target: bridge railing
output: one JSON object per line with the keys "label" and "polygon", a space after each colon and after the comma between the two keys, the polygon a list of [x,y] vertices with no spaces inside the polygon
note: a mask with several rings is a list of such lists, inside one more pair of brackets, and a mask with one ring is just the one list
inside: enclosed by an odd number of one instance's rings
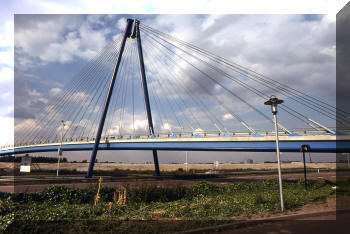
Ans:
{"label": "bridge railing", "polygon": [[[251,132],[243,131],[211,131],[191,132],[185,131],[169,133],[170,132],[164,132],[158,133],[152,136],[145,134],[139,134],[131,135],[133,134],[121,135],[116,135],[104,137],[100,140],[105,141],[132,140],[162,139],[191,138],[207,138],[228,137],[232,138],[239,137],[275,136],[275,132],[267,130],[257,129],[257,134],[252,134]],[[331,134],[324,130],[317,130],[310,128],[296,128],[294,129],[290,129],[294,135],[290,135],[290,134],[284,131],[280,130],[279,133],[280,136],[320,136],[329,135]],[[0,146],[0,149],[15,147],[24,147],[30,145],[55,144],[59,144],[60,140],[56,138],[52,138],[44,141],[32,142],[20,143],[12,145],[6,145]],[[64,138],[62,143],[75,143],[82,142],[87,143],[92,142],[96,139],[90,135],[86,137],[76,138]],[[336,134],[345,135],[350,135],[350,129],[340,129]]]}

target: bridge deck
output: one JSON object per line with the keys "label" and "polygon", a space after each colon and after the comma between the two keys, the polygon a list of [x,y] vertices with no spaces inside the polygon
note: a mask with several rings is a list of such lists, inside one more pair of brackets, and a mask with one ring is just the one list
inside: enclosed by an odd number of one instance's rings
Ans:
{"label": "bridge deck", "polygon": [[[160,138],[118,139],[102,140],[99,149],[102,150],[150,150],[154,149],[159,150],[200,151],[208,150],[215,151],[259,151],[272,152],[276,150],[275,140],[274,136],[242,136],[238,137],[180,137]],[[280,150],[283,152],[299,152],[302,145],[306,144],[310,146],[312,152],[350,152],[350,135],[341,136],[327,135],[313,136],[280,136]],[[5,148],[0,149],[0,155],[41,152],[57,151],[60,146],[59,142],[54,143],[38,144]],[[62,149],[65,151],[91,150],[95,141],[91,140],[87,141],[70,141],[62,143]]]}

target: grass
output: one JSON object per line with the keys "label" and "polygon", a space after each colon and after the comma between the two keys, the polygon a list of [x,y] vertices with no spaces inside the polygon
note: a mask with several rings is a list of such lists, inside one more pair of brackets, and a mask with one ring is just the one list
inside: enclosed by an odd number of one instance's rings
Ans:
{"label": "grass", "polygon": [[[97,189],[93,188],[83,190],[54,186],[48,188],[42,192],[34,194],[19,193],[15,194],[0,193],[0,224],[3,228],[9,226],[7,231],[17,233],[48,233],[53,230],[57,233],[74,233],[78,232],[91,233],[105,231],[118,233],[133,232],[153,233],[185,230],[187,229],[230,222],[234,219],[246,219],[252,215],[279,213],[279,193],[277,180],[267,180],[263,182],[256,182],[248,183],[238,182],[227,185],[217,185],[203,181],[196,183],[190,187],[179,186],[167,187],[147,186],[123,188],[118,189],[105,187],[101,189],[99,203],[94,207],[94,202]],[[284,181],[284,188],[285,206],[287,210],[293,210],[307,203],[324,199],[335,194],[332,188],[334,184],[325,180],[320,181],[310,181],[309,189],[305,191],[303,181],[293,182]],[[126,190],[126,204],[118,202],[115,194]],[[15,220],[14,225],[8,225]]]}

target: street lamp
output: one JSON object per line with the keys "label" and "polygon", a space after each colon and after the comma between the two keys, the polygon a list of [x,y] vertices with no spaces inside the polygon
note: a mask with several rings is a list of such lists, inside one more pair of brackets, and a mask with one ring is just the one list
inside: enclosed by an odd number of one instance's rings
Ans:
{"label": "street lamp", "polygon": [[269,105],[271,106],[271,110],[274,117],[275,130],[276,142],[276,147],[278,166],[279,184],[280,196],[281,210],[283,213],[284,209],[283,190],[282,184],[281,167],[280,155],[279,144],[278,130],[277,119],[277,105],[283,103],[283,100],[281,100],[272,95],[268,101],[264,102],[265,105]]}
{"label": "street lamp", "polygon": [[59,174],[59,168],[60,160],[60,156],[62,156],[62,147],[63,137],[63,133],[65,125],[64,120],[61,120],[62,125],[61,130],[61,136],[60,147],[58,149],[58,155],[57,170],[57,174],[56,176],[60,175]]}

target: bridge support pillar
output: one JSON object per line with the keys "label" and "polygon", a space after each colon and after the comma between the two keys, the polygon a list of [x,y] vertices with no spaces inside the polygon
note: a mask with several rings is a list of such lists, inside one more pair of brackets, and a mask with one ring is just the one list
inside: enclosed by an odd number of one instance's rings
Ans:
{"label": "bridge support pillar", "polygon": [[[141,39],[139,28],[139,21],[135,20],[133,33],[136,29],[136,35],[138,47],[138,51],[140,67],[141,71],[142,84],[146,109],[147,115],[148,120],[149,132],[151,136],[154,136],[154,130],[151,111],[149,97],[146,78],[145,71],[142,48]],[[153,150],[152,149],[155,168],[155,174],[156,176],[160,176],[159,164],[158,159],[157,150]]]}
{"label": "bridge support pillar", "polygon": [[110,101],[114,87],[114,85],[123,53],[126,41],[127,38],[130,37],[131,33],[131,29],[133,21],[129,19],[128,18],[126,28],[124,34],[119,53],[112,77],[107,95],[104,106],[103,112],[100,120],[99,125],[96,136],[90,160],[88,171],[86,175],[86,178],[91,178],[92,176],[94,164],[96,160],[96,157],[100,141],[103,128]]}

